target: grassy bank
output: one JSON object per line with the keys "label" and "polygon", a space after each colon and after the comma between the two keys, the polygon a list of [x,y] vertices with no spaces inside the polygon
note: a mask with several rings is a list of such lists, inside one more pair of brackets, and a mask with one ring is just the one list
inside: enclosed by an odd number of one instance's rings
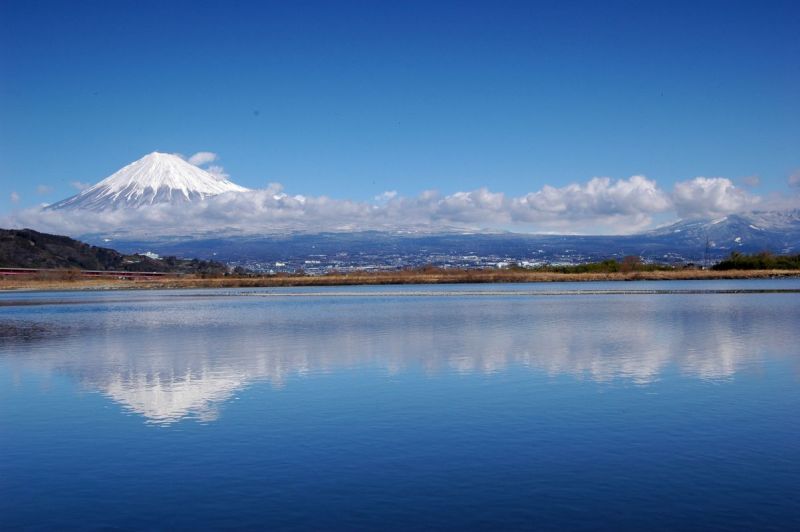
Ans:
{"label": "grassy bank", "polygon": [[191,276],[181,276],[131,280],[70,277],[66,278],[49,278],[45,277],[29,278],[17,277],[0,280],[0,290],[84,290],[139,289],[222,288],[373,285],[408,284],[555,282],[661,280],[754,279],[784,277],[800,277],[800,270],[670,270],[569,273],[529,270],[450,270],[425,269],[412,271],[382,272],[335,273],[319,276],[293,275],[255,276],[230,276],[210,278]]}

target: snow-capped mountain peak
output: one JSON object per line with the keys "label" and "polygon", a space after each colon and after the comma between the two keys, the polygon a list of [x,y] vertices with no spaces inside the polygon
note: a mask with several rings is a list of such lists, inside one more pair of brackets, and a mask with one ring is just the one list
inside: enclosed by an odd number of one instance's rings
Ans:
{"label": "snow-capped mountain peak", "polygon": [[228,192],[245,192],[249,190],[223,178],[219,177],[189,163],[180,157],[170,154],[153,152],[128,165],[96,184],[71,197],[49,206],[53,209],[76,208],[94,210],[102,210],[121,207],[136,207],[161,203],[183,203],[198,200]]}

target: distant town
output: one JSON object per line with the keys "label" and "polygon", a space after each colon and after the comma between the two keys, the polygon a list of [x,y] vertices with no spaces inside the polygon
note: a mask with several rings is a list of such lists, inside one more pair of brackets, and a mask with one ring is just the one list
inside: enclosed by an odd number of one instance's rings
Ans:
{"label": "distant town", "polygon": [[[445,269],[504,269],[512,267],[533,268],[548,266],[570,266],[611,259],[622,260],[626,255],[618,253],[600,255],[579,253],[574,250],[565,250],[561,253],[554,253],[536,249],[529,257],[523,258],[509,255],[466,253],[445,254],[421,249],[417,252],[402,253],[360,252],[355,253],[341,252],[332,255],[324,254],[312,254],[290,257],[280,260],[271,261],[261,260],[235,260],[226,262],[232,270],[245,270],[263,274],[294,273],[304,273],[308,275],[322,275],[335,272],[344,273],[364,271],[393,271],[420,268],[428,266]],[[659,263],[675,265],[695,265],[692,261],[678,254],[668,254]],[[645,263],[655,262],[647,259],[641,259]]]}

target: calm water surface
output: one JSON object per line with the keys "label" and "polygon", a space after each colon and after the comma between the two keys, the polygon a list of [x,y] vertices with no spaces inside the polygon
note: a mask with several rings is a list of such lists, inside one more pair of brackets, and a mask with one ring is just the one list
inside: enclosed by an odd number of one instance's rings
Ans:
{"label": "calm water surface", "polygon": [[800,294],[772,290],[800,289],[799,280],[666,282],[278,289],[163,292],[0,293],[0,529],[159,529],[195,528],[363,529],[475,528],[530,529],[800,529]]}

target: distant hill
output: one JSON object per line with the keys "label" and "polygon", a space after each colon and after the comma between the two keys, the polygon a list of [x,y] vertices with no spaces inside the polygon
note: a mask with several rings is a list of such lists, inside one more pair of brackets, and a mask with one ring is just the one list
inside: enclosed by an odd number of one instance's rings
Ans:
{"label": "distant hill", "polygon": [[[129,239],[111,234],[84,235],[81,239],[102,247],[111,237],[117,251],[91,246],[69,238],[43,234],[28,230],[1,232],[0,265],[47,267],[74,267],[92,269],[112,269],[204,272],[208,267],[218,272],[224,268],[217,260],[259,271],[297,271],[320,272],[332,269],[386,267],[417,267],[430,264],[445,267],[490,267],[497,263],[575,264],[638,256],[647,261],[677,264],[718,262],[733,253],[754,254],[766,251],[787,256],[800,253],[800,210],[751,212],[704,220],[687,220],[639,234],[627,235],[548,235],[501,233],[448,233],[434,234],[403,232],[299,233],[256,236],[251,235],[208,237],[177,236],[171,237],[158,236]],[[154,261],[138,254],[151,251],[170,258]],[[175,259],[173,256],[202,258],[209,262]]]}
{"label": "distant hill", "polygon": [[[616,259],[635,254],[651,261],[674,263],[717,261],[729,256],[731,252],[756,253],[767,251],[778,254],[794,254],[800,252],[800,210],[755,212],[715,219],[683,221],[643,233],[631,235],[547,235],[506,233],[464,234],[455,232],[440,234],[379,232],[375,231],[344,233],[299,233],[284,235],[246,236],[224,236],[215,238],[161,237],[130,239],[119,238],[114,241],[117,248],[129,252],[152,250],[160,254],[209,258],[244,264],[286,262],[302,267],[306,260],[335,265],[334,261],[359,265],[380,264],[443,264],[462,256],[495,256],[502,260],[562,263],[579,263]],[[88,240],[100,243],[105,235],[89,235]]]}
{"label": "distant hill", "polygon": [[179,259],[172,257],[157,259],[141,255],[127,255],[108,248],[93,246],[65,236],[42,233],[30,229],[14,230],[0,229],[0,267],[25,268],[105,270],[140,272],[213,273],[225,273],[226,266],[218,262],[212,261]]}
{"label": "distant hill", "polygon": [[767,251],[784,254],[797,253],[800,249],[800,209],[781,211],[755,211],[747,213],[735,214],[712,220],[694,220],[682,221],[669,226],[657,229],[639,236],[640,239],[679,249],[696,249],[703,248],[707,242],[713,256],[726,255],[733,251],[752,253]]}

